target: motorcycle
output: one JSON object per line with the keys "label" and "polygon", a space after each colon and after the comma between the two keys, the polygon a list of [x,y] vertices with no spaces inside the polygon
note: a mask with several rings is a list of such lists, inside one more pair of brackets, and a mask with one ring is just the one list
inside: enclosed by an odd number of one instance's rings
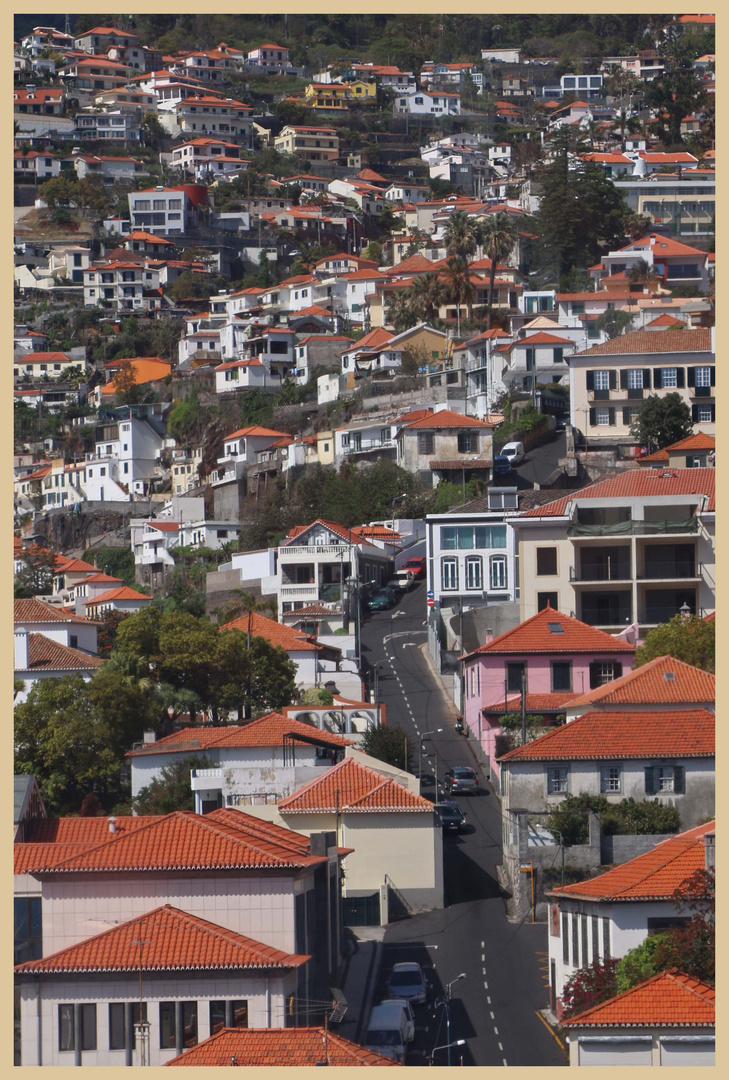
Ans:
{"label": "motorcycle", "polygon": [[457,733],[462,734],[464,731],[464,724],[463,717],[460,715],[456,717],[455,728]]}

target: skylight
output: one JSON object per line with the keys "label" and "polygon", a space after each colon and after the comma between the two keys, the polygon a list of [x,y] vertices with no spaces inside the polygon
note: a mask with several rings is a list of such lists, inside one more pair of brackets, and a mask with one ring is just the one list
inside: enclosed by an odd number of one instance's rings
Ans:
{"label": "skylight", "polygon": [[668,671],[663,673],[664,681],[675,681],[675,673]]}
{"label": "skylight", "polygon": [[561,623],[557,622],[549,622],[548,626],[550,633],[556,634],[559,633],[563,633],[564,629]]}

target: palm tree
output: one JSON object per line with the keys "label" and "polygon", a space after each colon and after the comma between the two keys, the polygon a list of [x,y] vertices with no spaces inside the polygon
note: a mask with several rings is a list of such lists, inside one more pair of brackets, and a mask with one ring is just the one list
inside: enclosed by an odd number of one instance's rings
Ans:
{"label": "palm tree", "polygon": [[466,258],[474,253],[476,248],[475,225],[464,211],[455,211],[450,214],[444,230],[444,239],[448,255]]}
{"label": "palm tree", "polygon": [[430,322],[438,317],[440,307],[445,302],[447,291],[437,272],[433,272],[418,276],[406,294],[412,311],[417,314],[420,321]]}
{"label": "palm tree", "polygon": [[417,323],[417,317],[413,311],[406,291],[396,291],[385,300],[385,316],[387,323],[393,327],[396,333],[400,333],[408,329]]}
{"label": "palm tree", "polygon": [[484,254],[491,262],[489,279],[488,312],[487,329],[491,328],[495,276],[498,262],[503,262],[510,254],[516,241],[516,226],[510,217],[504,212],[499,212],[486,218],[482,225],[482,245]]}
{"label": "palm tree", "polygon": [[653,265],[643,258],[635,262],[626,275],[632,284],[640,284],[645,288],[653,281],[657,280],[658,276]]}
{"label": "palm tree", "polygon": [[446,261],[446,266],[443,272],[451,300],[456,304],[457,336],[460,337],[461,329],[461,303],[467,303],[468,320],[472,319],[473,300],[475,291],[470,277],[468,263],[465,257],[452,255]]}

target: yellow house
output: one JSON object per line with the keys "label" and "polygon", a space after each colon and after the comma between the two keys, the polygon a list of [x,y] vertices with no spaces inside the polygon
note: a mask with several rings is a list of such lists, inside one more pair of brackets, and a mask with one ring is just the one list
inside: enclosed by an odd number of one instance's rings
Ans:
{"label": "yellow house", "polygon": [[334,433],[332,430],[317,432],[317,452],[318,460],[321,465],[330,465],[334,464]]}
{"label": "yellow house", "polygon": [[318,127],[307,125],[286,125],[275,139],[274,144],[275,150],[280,153],[293,153],[311,161],[324,161],[335,160],[339,155],[339,139],[334,128],[327,127]]}
{"label": "yellow house", "polygon": [[365,82],[360,79],[349,83],[312,83],[305,89],[305,98],[307,105],[313,108],[320,108],[346,110],[349,103],[357,102],[370,105],[376,105],[376,84],[372,82]]}

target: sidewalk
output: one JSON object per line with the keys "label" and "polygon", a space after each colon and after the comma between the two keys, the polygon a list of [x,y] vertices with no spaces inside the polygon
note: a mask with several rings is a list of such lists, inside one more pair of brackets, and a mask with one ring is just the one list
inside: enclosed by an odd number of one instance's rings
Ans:
{"label": "sidewalk", "polygon": [[345,930],[345,938],[348,954],[344,963],[341,987],[347,1003],[347,1010],[342,1021],[332,1028],[343,1037],[360,1044],[366,1033],[366,1025],[371,1010],[373,993],[377,980],[382,951],[382,941],[387,928],[383,926],[349,928]]}

